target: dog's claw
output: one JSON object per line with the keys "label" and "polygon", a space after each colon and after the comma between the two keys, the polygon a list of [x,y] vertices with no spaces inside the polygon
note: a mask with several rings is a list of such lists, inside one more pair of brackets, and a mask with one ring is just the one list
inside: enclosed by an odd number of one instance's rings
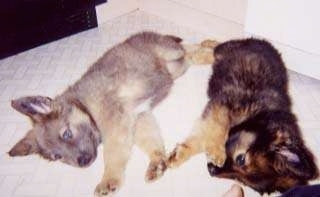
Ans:
{"label": "dog's claw", "polygon": [[120,185],[120,181],[116,179],[110,179],[106,181],[103,181],[97,185],[97,186],[94,193],[94,197],[105,197],[110,196],[117,191]]}
{"label": "dog's claw", "polygon": [[164,173],[167,168],[167,166],[166,162],[162,159],[158,161],[151,161],[147,170],[145,179],[147,183],[148,182],[152,182],[160,178]]}

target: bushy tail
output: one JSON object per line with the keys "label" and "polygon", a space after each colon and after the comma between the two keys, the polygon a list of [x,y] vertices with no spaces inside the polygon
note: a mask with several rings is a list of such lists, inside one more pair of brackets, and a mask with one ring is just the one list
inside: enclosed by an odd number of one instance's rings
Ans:
{"label": "bushy tail", "polygon": [[186,54],[185,59],[188,64],[193,65],[201,65],[210,64],[210,65],[214,62],[214,58],[213,54],[214,48],[220,43],[214,40],[205,40],[198,44],[183,44],[184,50],[185,48]]}

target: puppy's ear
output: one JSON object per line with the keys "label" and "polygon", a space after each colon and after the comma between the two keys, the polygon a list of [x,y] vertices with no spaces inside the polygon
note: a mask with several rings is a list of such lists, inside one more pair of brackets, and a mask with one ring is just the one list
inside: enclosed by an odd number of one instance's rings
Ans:
{"label": "puppy's ear", "polygon": [[14,100],[11,101],[11,106],[18,111],[30,117],[34,120],[39,120],[43,117],[53,112],[53,104],[52,99],[48,97],[36,96],[31,96],[29,97],[24,97]]}
{"label": "puppy's ear", "polygon": [[314,161],[313,155],[311,153],[304,145],[295,146],[295,147],[289,146],[291,147],[284,146],[280,147],[276,152],[276,164],[277,168],[281,173],[288,174],[288,173],[297,177],[300,179],[305,179],[307,180],[315,178],[318,176],[318,170]]}
{"label": "puppy's ear", "polygon": [[11,156],[23,156],[39,152],[39,147],[36,139],[35,132],[32,130],[28,132],[25,137],[20,140],[8,153]]}

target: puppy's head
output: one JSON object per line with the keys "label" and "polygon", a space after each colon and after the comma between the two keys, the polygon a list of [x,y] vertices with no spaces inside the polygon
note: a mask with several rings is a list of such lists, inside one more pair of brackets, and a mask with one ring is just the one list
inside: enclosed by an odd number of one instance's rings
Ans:
{"label": "puppy's head", "polygon": [[84,106],[76,100],[71,100],[60,99],[53,100],[47,97],[36,96],[32,97],[25,97],[12,101],[12,107],[18,111],[30,117],[34,127],[9,151],[9,156],[22,156],[32,154],[38,154],[44,158],[52,161],[59,160],[70,165],[78,167],[87,167],[94,161],[97,155],[97,147],[100,142],[100,136],[94,121]]}
{"label": "puppy's head", "polygon": [[216,167],[212,163],[208,162],[208,169],[211,176],[234,179],[240,181],[261,193],[270,193],[276,191],[283,192],[294,186],[307,184],[308,181],[318,176],[318,171],[311,153],[305,146],[299,132],[294,116],[288,113],[262,113],[251,119],[243,123],[232,128],[230,132],[228,140],[226,144],[227,156],[227,160],[222,168]]}

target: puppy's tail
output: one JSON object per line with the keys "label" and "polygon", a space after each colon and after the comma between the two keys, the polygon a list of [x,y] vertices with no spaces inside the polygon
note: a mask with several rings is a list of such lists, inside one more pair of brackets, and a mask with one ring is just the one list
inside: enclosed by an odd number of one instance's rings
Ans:
{"label": "puppy's tail", "polygon": [[208,65],[208,64],[212,65],[214,61],[214,57],[213,53],[214,49],[219,43],[218,41],[212,40],[205,40],[198,44],[183,44],[183,46],[186,52],[185,57],[186,62],[190,65]]}

